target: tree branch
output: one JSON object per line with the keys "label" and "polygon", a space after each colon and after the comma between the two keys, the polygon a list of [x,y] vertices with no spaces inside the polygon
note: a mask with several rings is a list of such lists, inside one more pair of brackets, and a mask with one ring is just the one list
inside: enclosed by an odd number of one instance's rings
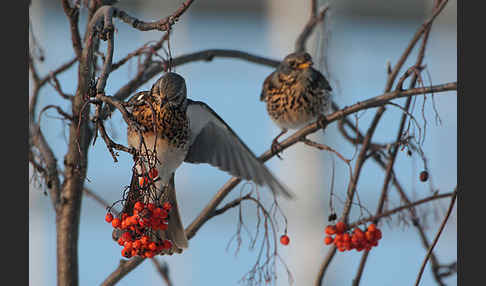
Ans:
{"label": "tree branch", "polygon": [[170,29],[178,20],[181,15],[185,12],[194,1],[195,0],[187,0],[189,1],[183,2],[182,6],[171,15],[165,18],[158,21],[150,22],[144,22],[137,19],[129,15],[121,9],[114,8],[114,16],[119,17],[123,21],[131,25],[136,29],[143,31],[157,30],[162,31],[166,31]]}
{"label": "tree branch", "polygon": [[431,196],[428,197],[417,201],[412,203],[409,203],[391,210],[384,212],[382,212],[376,215],[361,219],[353,223],[349,224],[348,228],[351,229],[363,224],[367,222],[375,222],[380,219],[386,217],[393,215],[404,210],[407,210],[414,207],[431,201],[448,197],[455,195],[455,192],[451,192],[449,193],[439,194]]}
{"label": "tree branch", "polygon": [[429,258],[431,255],[435,246],[436,245],[441,234],[450,215],[454,206],[455,201],[457,196],[457,186],[453,194],[447,213],[436,235],[432,244],[428,250],[421,267],[417,278],[414,286],[418,286],[419,284],[424,270]]}
{"label": "tree branch", "polygon": [[[418,56],[417,55],[416,64],[412,68],[407,70],[398,83],[398,89],[402,89],[403,82],[413,71],[413,77],[410,84],[410,88],[414,88],[420,72],[430,32],[431,25],[433,21],[433,17],[425,27],[423,39]],[[386,201],[387,197],[389,183],[392,177],[393,167],[399,150],[399,146],[395,145],[392,150],[386,169],[385,177],[376,213],[378,215],[383,212],[384,205]],[[406,101],[404,109],[406,113],[403,114],[401,119],[395,142],[400,142],[402,137],[406,122],[408,118],[408,111],[410,107],[412,98],[410,96]],[[365,250],[359,265],[355,279],[353,279],[353,286],[358,286],[364,269],[365,264],[369,255],[369,250]],[[378,224],[378,218],[373,223]],[[406,51],[404,55],[408,53],[411,51]],[[386,84],[390,84],[393,82],[389,82]],[[413,47],[414,44],[409,46]],[[394,75],[391,75],[390,79]],[[385,109],[383,105],[382,109]]]}
{"label": "tree branch", "polygon": [[[279,61],[270,59],[256,55],[236,50],[220,49],[209,49],[176,57],[172,59],[171,63],[172,67],[180,66],[189,63],[199,61],[211,61],[215,58],[233,58],[271,67],[277,67],[280,63]],[[167,70],[168,64],[167,60],[162,62],[151,62],[147,68],[138,72],[136,76],[116,92],[113,96],[116,99],[122,101],[126,99],[142,85],[161,72]],[[101,118],[104,120],[109,117],[114,110],[112,105],[108,105],[104,107]]]}
{"label": "tree branch", "polygon": [[316,14],[317,4],[315,0],[311,0],[311,15],[308,21],[300,35],[298,37],[295,44],[295,52],[301,52],[306,50],[306,44],[307,40],[311,34],[317,24],[323,21],[325,17],[326,13],[330,7],[329,3],[325,5],[318,14]]}
{"label": "tree branch", "polygon": [[68,0],[61,0],[62,6],[65,13],[68,18],[70,25],[71,35],[73,48],[75,53],[78,58],[81,56],[82,48],[78,25],[79,17],[79,7],[70,7],[69,2]]}

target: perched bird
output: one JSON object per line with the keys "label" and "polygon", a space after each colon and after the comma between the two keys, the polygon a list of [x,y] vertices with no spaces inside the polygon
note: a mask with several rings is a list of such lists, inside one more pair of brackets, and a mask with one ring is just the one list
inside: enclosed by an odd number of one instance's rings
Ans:
{"label": "perched bird", "polygon": [[[172,72],[168,72],[158,79],[153,85],[150,91],[138,93],[129,100],[129,105],[133,106],[130,111],[136,122],[143,127],[143,140],[145,145],[141,144],[139,134],[135,127],[129,126],[127,130],[128,144],[140,151],[144,145],[151,151],[155,146],[157,160],[156,164],[160,180],[155,181],[157,191],[161,192],[174,178],[175,171],[183,162],[196,163],[207,163],[227,172],[234,176],[253,181],[259,185],[266,185],[275,193],[290,198],[291,194],[273,175],[226,123],[205,103],[188,99],[184,77]],[[167,188],[161,199],[169,201],[172,205],[172,209],[169,220],[168,230],[158,233],[162,238],[172,240],[174,244],[173,249],[169,253],[176,252],[180,253],[188,244],[180,217],[174,188]]]}
{"label": "perched bird", "polygon": [[312,67],[313,64],[311,56],[306,52],[297,52],[287,55],[274,72],[271,73],[264,81],[262,91],[260,96],[260,100],[266,102],[267,112],[271,118],[281,130],[281,133],[272,140],[272,151],[275,152],[278,146],[278,139],[290,129],[297,129],[322,116],[329,106],[331,88],[326,78],[317,70]]}

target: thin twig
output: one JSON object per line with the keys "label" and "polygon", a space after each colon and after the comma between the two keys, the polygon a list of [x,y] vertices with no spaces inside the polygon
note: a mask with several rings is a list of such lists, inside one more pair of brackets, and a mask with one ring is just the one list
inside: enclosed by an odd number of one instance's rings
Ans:
{"label": "thin twig", "polygon": [[[397,84],[397,89],[401,90],[404,81],[411,73],[413,76],[409,88],[414,88],[419,77],[419,73],[422,69],[421,66],[423,61],[433,19],[426,26],[424,33],[422,44],[414,66],[406,71]],[[399,146],[395,145],[392,150],[385,172],[385,177],[376,213],[377,216],[383,212],[383,209],[388,196],[389,184],[393,174],[393,167],[395,163],[399,148]],[[400,142],[402,137],[406,122],[408,118],[408,111],[410,107],[412,99],[410,96],[406,101],[404,109],[405,113],[402,115],[395,142]],[[358,286],[370,251],[366,249],[359,264],[357,273],[353,281],[353,286]],[[375,225],[378,223],[378,219],[374,220]],[[407,54],[407,50],[403,55]],[[386,83],[390,84],[394,81]],[[385,109],[383,105],[382,109]]]}
{"label": "thin twig", "polygon": [[127,260],[120,260],[119,266],[101,283],[101,286],[112,286],[119,282],[121,279],[133,269],[142,263],[142,262],[146,259],[139,256],[137,256]]}
{"label": "thin twig", "polygon": [[385,212],[381,212],[381,213],[376,215],[361,219],[353,223],[349,224],[348,228],[351,229],[358,226],[368,222],[376,221],[382,218],[387,217],[402,211],[407,210],[416,206],[419,205],[435,200],[453,196],[456,193],[452,192],[449,192],[451,193],[447,193],[435,195],[422,199],[412,203],[409,203],[391,210]]}
{"label": "thin twig", "polygon": [[181,15],[185,12],[194,1],[195,0],[187,0],[189,1],[183,2],[182,6],[171,15],[163,19],[157,21],[151,22],[147,22],[141,21],[129,15],[121,9],[114,8],[114,16],[119,17],[123,21],[131,25],[136,29],[143,31],[157,30],[162,31],[166,31],[170,29],[178,20]]}
{"label": "thin twig", "polygon": [[300,35],[298,37],[295,44],[295,52],[305,51],[306,45],[307,40],[311,34],[317,24],[324,20],[327,11],[328,11],[331,5],[327,4],[322,8],[318,14],[316,14],[316,9],[317,3],[313,0],[311,3],[311,15],[308,21]]}
{"label": "thin twig", "polygon": [[431,246],[429,248],[421,267],[417,278],[414,286],[418,286],[420,282],[423,272],[430,256],[433,251],[434,248],[437,243],[440,236],[452,211],[457,195],[457,187],[456,187],[447,212],[445,218],[444,218],[440,227],[433,241]]}
{"label": "thin twig", "polygon": [[61,2],[64,11],[69,20],[71,33],[72,43],[75,54],[79,57],[81,56],[82,48],[81,40],[79,30],[78,24],[79,18],[79,7],[70,7],[69,1],[67,0],[62,0]]}

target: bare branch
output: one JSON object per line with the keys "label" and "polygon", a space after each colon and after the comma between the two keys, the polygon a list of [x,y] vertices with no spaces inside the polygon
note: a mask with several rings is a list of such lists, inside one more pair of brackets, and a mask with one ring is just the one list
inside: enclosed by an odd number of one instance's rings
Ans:
{"label": "bare branch", "polygon": [[73,116],[67,113],[60,107],[56,105],[46,105],[39,113],[38,124],[40,124],[42,114],[47,110],[53,108],[54,110],[55,108],[57,112],[66,119],[70,121],[73,121]]}
{"label": "bare branch", "polygon": [[81,56],[82,47],[78,24],[79,18],[79,7],[70,7],[69,2],[68,0],[61,0],[62,5],[65,13],[68,18],[70,25],[71,35],[73,48],[75,53],[77,57]]}
{"label": "bare branch", "polygon": [[113,71],[117,69],[127,62],[127,61],[136,56],[140,55],[144,53],[148,53],[150,54],[154,53],[160,49],[165,41],[169,38],[170,31],[167,31],[161,39],[152,46],[148,46],[148,43],[144,44],[143,46],[128,54],[123,58],[117,62],[113,64],[112,65],[111,70]]}
{"label": "bare branch", "polygon": [[155,30],[164,31],[168,30],[177,22],[179,18],[188,8],[195,0],[187,0],[189,1],[183,2],[182,6],[171,15],[165,18],[158,21],[150,22],[144,22],[137,19],[129,15],[122,10],[118,9],[114,9],[114,16],[119,17],[123,21],[131,25],[136,29],[143,31]]}
{"label": "bare branch", "polygon": [[59,81],[58,80],[56,76],[51,76],[51,78],[54,83],[53,83],[50,81],[48,81],[51,86],[56,90],[61,97],[70,101],[72,100],[73,96],[74,95],[69,95],[64,93],[62,90],[62,88]]}
{"label": "bare branch", "polygon": [[134,257],[129,260],[120,260],[119,266],[101,283],[101,286],[112,286],[119,282],[121,279],[133,269],[142,263],[145,259],[139,256],[135,256],[137,257]]}
{"label": "bare branch", "polygon": [[351,229],[363,224],[367,222],[375,222],[380,219],[386,217],[393,215],[404,210],[407,210],[416,206],[435,200],[450,197],[456,194],[454,193],[456,192],[451,192],[449,193],[439,194],[428,197],[417,201],[412,203],[409,203],[391,210],[384,212],[382,212],[376,215],[361,219],[355,222],[348,225],[348,228]]}
{"label": "bare branch", "polygon": [[418,276],[415,283],[415,286],[418,286],[419,284],[424,270],[429,258],[431,255],[435,246],[436,245],[441,234],[450,215],[454,206],[455,201],[457,196],[457,187],[456,187],[449,207],[447,212],[437,233],[432,244],[428,250],[428,251],[420,269]]}
{"label": "bare branch", "polygon": [[443,0],[440,4],[434,11],[431,17],[425,21],[421,27],[415,34],[409,44],[389,75],[387,81],[385,91],[390,91],[392,87],[393,83],[401,68],[410,54],[415,45],[423,34],[428,29],[435,19],[440,13],[445,6],[449,0]]}
{"label": "bare branch", "polygon": [[[411,207],[407,209],[410,213],[412,217],[413,226],[417,229],[423,245],[427,249],[429,249],[430,245],[425,232],[416,215],[415,208]],[[363,140],[363,136],[359,130],[346,118],[343,118],[340,122],[340,126],[343,126],[345,124],[350,127],[352,131],[356,134],[356,138],[360,138],[357,142],[355,138],[345,135],[345,138],[353,144],[361,144]],[[412,204],[404,190],[393,172],[392,182],[399,194],[402,200],[407,204]],[[432,267],[433,274],[437,282],[441,285],[443,284],[441,281],[441,274],[438,272],[441,267],[438,261],[433,252],[430,258],[431,259]],[[373,156],[374,161],[384,170],[386,170],[386,163],[382,160],[380,156]],[[339,107],[333,103],[333,110],[339,110]]]}
{"label": "bare branch", "polygon": [[[397,89],[402,90],[403,81],[411,74],[414,75],[410,84],[410,88],[415,88],[416,82],[420,75],[421,67],[425,52],[432,22],[433,22],[433,17],[425,28],[422,44],[414,66],[406,71],[399,81]],[[390,159],[389,160],[386,169],[385,177],[376,213],[378,215],[382,213],[387,197],[389,183],[392,177],[393,167],[399,150],[399,146],[395,145],[392,150]],[[402,116],[396,138],[397,143],[401,141],[402,136],[408,116],[408,111],[410,107],[412,99],[410,96],[406,101],[404,109],[405,113]],[[359,265],[357,274],[353,282],[353,286],[358,286],[364,269],[365,264],[369,255],[369,250],[365,250]],[[410,51],[405,51],[404,55],[406,60]],[[373,222],[377,225],[378,219]],[[393,71],[389,78],[393,77]],[[386,84],[390,84],[389,89],[393,81]],[[383,105],[380,110],[385,108]],[[414,44],[410,46],[413,47]]]}
{"label": "bare branch", "polygon": [[214,211],[208,219],[209,219],[215,216],[220,215],[224,213],[228,210],[235,207],[240,205],[243,200],[248,200],[251,196],[251,194],[248,194],[244,196],[236,199],[228,203],[224,206],[218,209],[214,210]]}
{"label": "bare branch", "polygon": [[317,24],[324,20],[326,13],[330,7],[329,3],[325,5],[318,14],[316,14],[317,6],[316,8],[317,4],[316,1],[312,0],[311,3],[311,15],[308,21],[303,30],[297,39],[295,45],[295,50],[296,52],[305,51],[306,45],[307,40]]}
{"label": "bare branch", "polygon": [[[173,58],[171,62],[172,67],[180,66],[189,63],[197,61],[211,61],[215,58],[232,58],[241,59],[246,61],[271,67],[275,67],[279,65],[279,61],[270,59],[236,50],[218,49],[209,49]],[[118,100],[125,100],[128,96],[134,92],[142,85],[161,72],[166,71],[168,67],[168,62],[164,61],[165,62],[153,62],[146,68],[138,72],[136,76],[116,92],[113,97]],[[104,120],[115,110],[108,104],[104,109],[101,118]]]}
{"label": "bare branch", "polygon": [[59,204],[61,191],[61,185],[57,165],[57,161],[53,152],[51,148],[48,144],[44,137],[39,125],[32,122],[30,123],[29,130],[30,135],[29,140],[33,146],[39,150],[44,167],[46,171],[44,174],[45,181],[50,194],[51,201],[54,208],[57,212]]}

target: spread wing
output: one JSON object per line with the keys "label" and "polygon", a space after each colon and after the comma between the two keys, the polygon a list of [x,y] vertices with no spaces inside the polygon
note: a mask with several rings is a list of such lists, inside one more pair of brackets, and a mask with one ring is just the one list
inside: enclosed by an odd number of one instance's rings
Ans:
{"label": "spread wing", "polygon": [[189,151],[184,161],[191,163],[207,163],[226,171],[232,175],[247,180],[253,181],[259,185],[267,185],[274,193],[281,194],[289,198],[293,196],[272,174],[263,163],[259,161],[253,153],[234,132],[209,106],[202,102],[188,100],[187,115],[189,119],[191,134]]}

